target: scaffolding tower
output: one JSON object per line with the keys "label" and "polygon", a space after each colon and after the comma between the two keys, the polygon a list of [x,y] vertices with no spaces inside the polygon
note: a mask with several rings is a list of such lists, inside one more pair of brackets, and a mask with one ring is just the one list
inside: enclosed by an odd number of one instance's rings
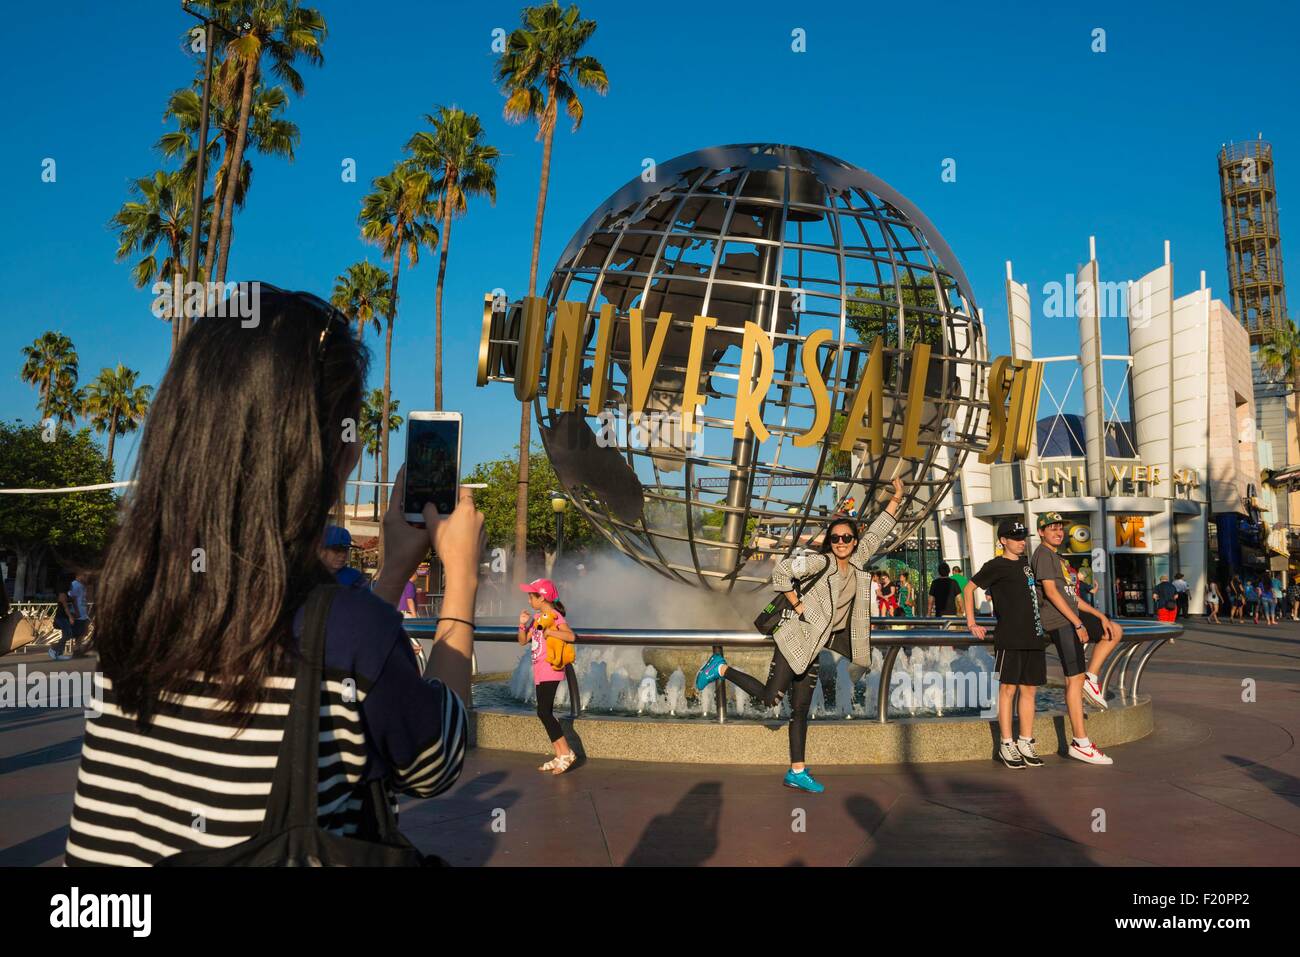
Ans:
{"label": "scaffolding tower", "polygon": [[1288,324],[1272,150],[1271,143],[1259,140],[1227,144],[1220,150],[1219,163],[1228,275],[1234,313],[1249,332],[1252,345],[1265,343],[1273,330]]}

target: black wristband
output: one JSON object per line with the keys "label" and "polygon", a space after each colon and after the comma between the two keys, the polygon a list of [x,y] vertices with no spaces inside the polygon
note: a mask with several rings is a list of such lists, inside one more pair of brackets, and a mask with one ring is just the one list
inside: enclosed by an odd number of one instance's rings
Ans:
{"label": "black wristband", "polygon": [[[438,619],[438,625],[445,621],[455,622],[465,624],[471,627],[471,630],[474,626],[474,622],[459,618],[447,616],[440,616]],[[522,631],[524,626],[520,626]]]}

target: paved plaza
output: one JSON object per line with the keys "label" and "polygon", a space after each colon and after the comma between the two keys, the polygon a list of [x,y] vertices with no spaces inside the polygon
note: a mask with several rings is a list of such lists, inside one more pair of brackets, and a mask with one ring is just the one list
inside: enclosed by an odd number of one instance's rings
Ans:
{"label": "paved plaza", "polygon": [[[1300,864],[1300,755],[1294,743],[1300,728],[1300,622],[1273,626],[1195,624],[1154,657],[1142,685],[1155,703],[1157,732],[1141,741],[1110,748],[1114,767],[1090,767],[1059,756],[1046,756],[1046,767],[1012,772],[990,761],[814,770],[828,787],[824,795],[806,795],[780,787],[780,769],[666,765],[590,760],[559,779],[535,771],[539,755],[473,750],[458,786],[440,798],[402,803],[402,829],[424,850],[437,852],[456,865],[1180,865],[1193,866]],[[84,723],[81,710],[9,709],[0,710],[0,865],[31,866],[61,864]],[[0,658],[0,669],[67,667],[33,652]],[[1253,681],[1254,701],[1243,700],[1248,680]]]}

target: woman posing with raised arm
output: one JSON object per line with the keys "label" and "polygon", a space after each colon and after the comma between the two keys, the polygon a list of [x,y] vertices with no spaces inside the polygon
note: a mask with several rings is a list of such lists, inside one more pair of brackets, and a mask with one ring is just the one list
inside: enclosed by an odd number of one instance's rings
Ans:
{"label": "woman posing with raised arm", "polygon": [[780,625],[773,636],[777,646],[766,683],[728,666],[722,655],[712,655],[696,675],[696,687],[700,690],[719,678],[729,680],[768,707],[778,704],[788,688],[793,688],[789,729],[791,766],[782,783],[789,787],[820,794],[825,787],[811,777],[804,761],[808,711],[818,676],[819,652],[826,647],[866,668],[870,662],[870,572],[866,567],[894,527],[904,495],[904,484],[897,477],[893,482],[893,496],[884,510],[860,536],[856,522],[846,517],[833,517],[827,524],[818,553],[802,553],[779,560],[771,577],[772,588],[783,593],[797,614]]}

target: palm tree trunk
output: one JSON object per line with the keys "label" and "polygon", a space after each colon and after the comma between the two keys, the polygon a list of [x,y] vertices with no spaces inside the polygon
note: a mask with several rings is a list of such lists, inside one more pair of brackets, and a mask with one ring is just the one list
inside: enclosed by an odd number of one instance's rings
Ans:
{"label": "palm tree trunk", "polygon": [[[529,451],[531,436],[531,406],[526,402],[521,404],[521,413],[515,532],[515,563],[514,576],[517,583],[526,579],[526,555],[528,524]],[[554,84],[548,87],[548,115],[544,139],[542,165],[535,219],[528,289],[530,297],[536,294],[537,274],[545,206],[549,181],[549,169],[552,149],[555,107]]]}
{"label": "palm tree trunk", "polygon": [[[258,62],[254,57],[245,62],[243,74],[240,109],[236,141],[227,175],[227,181],[233,176],[238,176],[241,169],[245,150]],[[224,282],[227,268],[235,192],[232,183],[228,182],[223,199],[221,246],[216,281]]]}
{"label": "palm tree trunk", "polygon": [[443,356],[442,341],[443,319],[443,291],[448,250],[454,185],[449,182],[443,201],[443,219],[440,240],[440,254],[435,296],[436,327],[435,338],[435,410],[441,411],[443,407]]}
{"label": "palm tree trunk", "polygon": [[221,209],[224,202],[224,182],[228,175],[227,168],[228,153],[223,159],[221,167],[214,176],[212,221],[209,227],[209,232],[204,260],[204,278],[208,281],[214,281],[215,275],[215,259],[218,247],[218,238],[222,222]]}
{"label": "palm tree trunk", "polygon": [[107,455],[108,462],[112,467],[114,455],[114,449],[116,426],[116,415],[111,413],[110,418],[108,434]]}
{"label": "palm tree trunk", "polygon": [[[387,481],[389,474],[389,431],[391,384],[391,351],[393,331],[398,308],[398,289],[402,248],[402,241],[398,240],[394,255],[391,283],[391,306],[386,330],[384,379],[381,414],[381,442],[380,446],[382,481]],[[386,511],[388,503],[387,490],[382,486],[376,486],[377,495],[382,495],[382,508]],[[380,539],[382,547],[383,532],[381,524]]]}
{"label": "palm tree trunk", "polygon": [[373,498],[373,517],[375,522],[379,523],[379,494],[380,484],[379,459],[378,448],[376,448],[374,458],[375,472],[374,470],[375,482]]}
{"label": "palm tree trunk", "polygon": [[356,473],[356,483],[354,487],[353,514],[353,518],[359,518],[359,510],[361,487],[361,482],[363,478],[364,452],[364,447],[363,445],[362,455],[359,455]]}

